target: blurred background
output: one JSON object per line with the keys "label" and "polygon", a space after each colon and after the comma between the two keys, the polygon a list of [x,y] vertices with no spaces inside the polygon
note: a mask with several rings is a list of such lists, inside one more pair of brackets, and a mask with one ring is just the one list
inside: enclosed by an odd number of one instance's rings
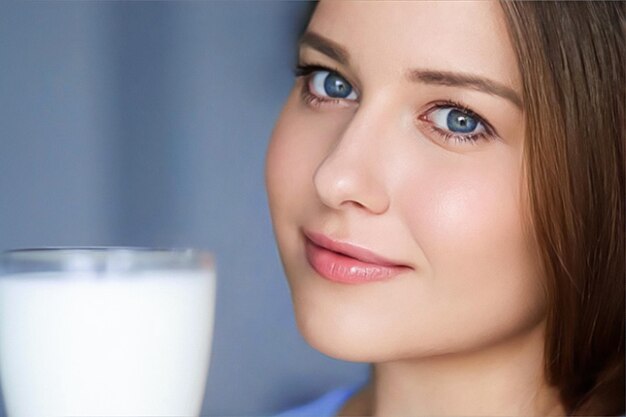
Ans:
{"label": "blurred background", "polygon": [[296,329],[289,293],[274,243],[264,187],[264,153],[273,124],[292,85],[296,40],[305,23],[310,3],[275,1],[147,2],[0,2],[0,250],[22,247],[96,245],[199,247],[215,252],[218,268],[218,298],[211,368],[202,415],[268,415],[312,399],[333,388],[365,380],[368,366],[333,360],[308,347]]}

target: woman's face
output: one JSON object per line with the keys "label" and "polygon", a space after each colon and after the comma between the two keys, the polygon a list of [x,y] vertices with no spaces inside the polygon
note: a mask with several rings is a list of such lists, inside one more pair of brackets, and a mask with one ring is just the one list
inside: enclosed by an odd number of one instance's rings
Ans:
{"label": "woman's face", "polygon": [[292,294],[298,327],[310,345],[333,357],[353,361],[376,362],[474,350],[515,339],[541,323],[545,313],[542,287],[532,240],[527,237],[522,162],[524,131],[520,77],[500,6],[495,2],[372,2],[322,1],[317,8],[299,48],[299,66],[303,67],[274,130],[267,155],[266,180],[276,238]]}

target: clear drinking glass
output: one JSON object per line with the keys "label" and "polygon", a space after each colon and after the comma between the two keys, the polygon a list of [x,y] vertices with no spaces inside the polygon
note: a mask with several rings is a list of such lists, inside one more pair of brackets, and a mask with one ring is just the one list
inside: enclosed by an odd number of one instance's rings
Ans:
{"label": "clear drinking glass", "polygon": [[208,372],[213,328],[216,282],[214,263],[211,255],[202,251],[129,248],[47,248],[11,251],[0,254],[0,378],[8,416],[196,416],[200,414]]}

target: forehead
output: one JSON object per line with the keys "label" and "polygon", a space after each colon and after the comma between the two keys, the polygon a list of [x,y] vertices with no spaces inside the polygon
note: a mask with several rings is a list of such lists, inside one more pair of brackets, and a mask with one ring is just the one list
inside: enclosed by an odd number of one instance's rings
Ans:
{"label": "forehead", "polygon": [[350,63],[355,69],[398,75],[411,68],[421,68],[470,73],[491,78],[514,88],[519,88],[520,80],[513,48],[508,36],[503,11],[496,1],[349,1],[321,0],[309,24],[308,30],[318,33],[344,46],[350,55]]}

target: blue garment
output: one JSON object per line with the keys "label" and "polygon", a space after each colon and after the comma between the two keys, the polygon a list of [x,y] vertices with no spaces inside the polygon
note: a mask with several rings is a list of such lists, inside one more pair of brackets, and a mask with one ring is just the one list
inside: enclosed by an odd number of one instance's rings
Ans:
{"label": "blue garment", "polygon": [[308,403],[281,413],[275,417],[333,417],[340,410],[350,397],[358,391],[363,386],[360,384],[355,386],[339,388],[328,392],[314,401]]}

